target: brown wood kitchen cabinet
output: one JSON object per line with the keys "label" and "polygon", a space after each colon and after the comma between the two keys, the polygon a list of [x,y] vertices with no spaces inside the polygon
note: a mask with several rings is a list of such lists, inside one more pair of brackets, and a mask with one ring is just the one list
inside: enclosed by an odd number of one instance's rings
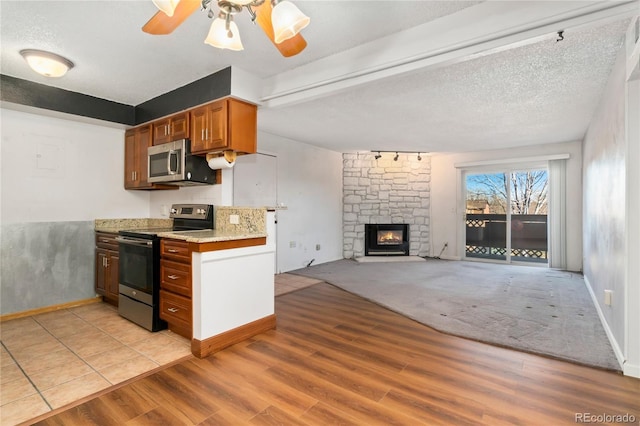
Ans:
{"label": "brown wood kitchen cabinet", "polygon": [[146,125],[127,130],[125,133],[125,189],[146,189],[154,187],[147,180],[147,160],[147,149],[151,144],[151,125]]}
{"label": "brown wood kitchen cabinet", "polygon": [[229,98],[216,101],[194,109],[190,111],[190,126],[191,152],[195,154],[202,154],[232,150],[240,154],[249,154],[257,152],[257,106],[238,100]]}
{"label": "brown wood kitchen cabinet", "polygon": [[160,278],[160,318],[167,322],[170,330],[191,340],[193,323],[192,314],[192,287],[191,264],[191,254],[188,242],[162,238],[160,247],[161,255]]}
{"label": "brown wood kitchen cabinet", "polygon": [[118,234],[102,232],[95,232],[95,239],[96,248],[95,257],[95,291],[102,296],[104,301],[116,306],[118,305],[119,283],[119,259],[118,244],[115,238]]}
{"label": "brown wood kitchen cabinet", "polygon": [[151,144],[152,124],[145,125],[130,129],[125,132],[125,168],[124,185],[125,189],[138,189],[142,190],[161,189],[179,189],[174,185],[153,184],[148,182],[148,166],[147,149]]}
{"label": "brown wood kitchen cabinet", "polygon": [[189,137],[189,112],[183,112],[154,122],[152,123],[153,129],[153,145],[157,145],[171,142],[177,140],[184,139]]}

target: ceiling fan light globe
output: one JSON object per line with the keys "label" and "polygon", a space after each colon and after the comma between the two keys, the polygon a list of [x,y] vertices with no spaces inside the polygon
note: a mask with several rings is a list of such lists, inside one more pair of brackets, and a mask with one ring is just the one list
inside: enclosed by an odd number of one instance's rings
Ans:
{"label": "ceiling fan light globe", "polygon": [[160,10],[166,14],[167,16],[172,17],[174,13],[176,7],[180,0],[152,0],[153,4]]}
{"label": "ceiling fan light globe", "polygon": [[227,0],[231,3],[241,6],[245,6],[255,2],[255,0]]}
{"label": "ceiling fan light globe", "polygon": [[[208,34],[204,42],[205,43],[217,48],[223,49],[227,49],[235,51],[240,51],[244,49],[241,41],[239,30],[235,22],[231,21],[229,26],[229,30],[227,30],[225,20],[217,17],[212,23]],[[229,38],[229,31],[233,35]]]}
{"label": "ceiling fan light globe", "polygon": [[310,23],[310,18],[302,13],[294,4],[286,0],[281,0],[273,8],[271,17],[274,33],[274,40],[276,43],[280,43],[295,36]]}

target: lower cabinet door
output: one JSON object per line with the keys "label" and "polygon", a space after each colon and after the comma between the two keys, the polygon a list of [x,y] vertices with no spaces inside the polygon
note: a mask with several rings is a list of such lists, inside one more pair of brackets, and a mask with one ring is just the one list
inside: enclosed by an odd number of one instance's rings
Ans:
{"label": "lower cabinet door", "polygon": [[185,328],[192,329],[192,308],[191,299],[186,297],[162,290],[160,292],[160,318],[181,328]]}

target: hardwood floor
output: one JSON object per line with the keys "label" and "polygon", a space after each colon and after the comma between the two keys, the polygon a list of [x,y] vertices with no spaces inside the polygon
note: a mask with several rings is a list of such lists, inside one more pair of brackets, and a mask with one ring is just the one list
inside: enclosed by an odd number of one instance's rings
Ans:
{"label": "hardwood floor", "polygon": [[640,419],[640,380],[609,372],[593,369],[445,335],[323,282],[276,298],[277,329],[236,345],[205,359],[188,359],[88,400],[78,405],[37,420],[44,425],[90,424],[103,425],[130,425],[153,424],[173,425],[304,424],[317,425],[340,424],[351,425],[432,424],[576,424],[576,416],[635,415],[635,425]]}

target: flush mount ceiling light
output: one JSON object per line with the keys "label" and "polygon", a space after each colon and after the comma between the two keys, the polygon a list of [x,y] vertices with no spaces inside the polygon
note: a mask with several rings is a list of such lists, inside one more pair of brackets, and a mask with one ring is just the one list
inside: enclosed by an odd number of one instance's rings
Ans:
{"label": "flush mount ceiling light", "polygon": [[62,77],[70,69],[74,67],[73,62],[59,55],[45,51],[33,49],[24,49],[19,52],[34,71],[46,77]]}
{"label": "flush mount ceiling light", "polygon": [[240,13],[245,7],[251,16],[251,20],[259,25],[285,58],[301,52],[308,45],[299,33],[309,24],[310,18],[305,15],[292,3],[286,0],[152,0],[159,10],[143,27],[143,31],[153,35],[169,34],[198,8],[207,11],[208,17],[214,19],[204,43],[223,49],[243,50],[237,25],[233,21],[233,15]]}

